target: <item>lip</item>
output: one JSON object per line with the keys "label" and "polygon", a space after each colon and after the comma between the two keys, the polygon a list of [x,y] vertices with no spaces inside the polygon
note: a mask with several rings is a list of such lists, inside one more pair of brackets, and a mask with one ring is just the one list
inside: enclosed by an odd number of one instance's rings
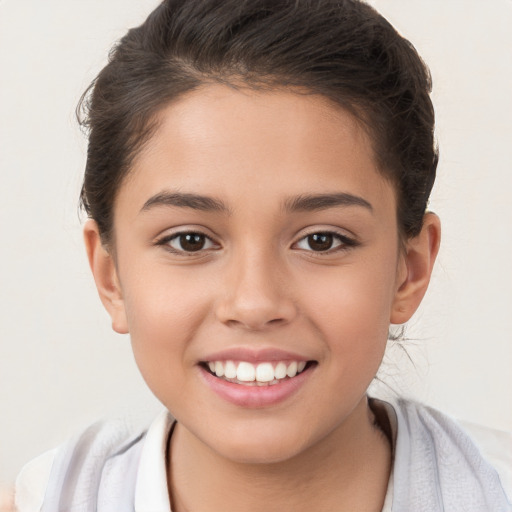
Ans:
{"label": "lip", "polygon": [[[249,386],[235,383],[224,380],[215,376],[206,370],[207,369],[200,365],[198,367],[202,378],[206,385],[215,393],[223,399],[237,406],[247,408],[263,408],[272,406],[283,402],[296,393],[306,382],[312,374],[316,365],[311,366],[293,378],[285,379],[276,384],[267,386]],[[265,361],[269,361],[268,357]]]}
{"label": "lip", "polygon": [[245,361],[253,364],[257,364],[262,362],[291,361],[295,361],[299,362],[312,360],[312,359],[295,353],[273,348],[265,348],[256,350],[243,347],[235,347],[206,355],[200,362],[219,361],[233,360],[234,361]]}

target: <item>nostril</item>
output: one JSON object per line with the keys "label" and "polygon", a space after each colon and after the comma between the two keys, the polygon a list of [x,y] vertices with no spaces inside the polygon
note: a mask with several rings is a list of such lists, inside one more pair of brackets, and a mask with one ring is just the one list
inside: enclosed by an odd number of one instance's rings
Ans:
{"label": "nostril", "polygon": [[230,319],[224,322],[224,323],[230,327],[235,327],[244,328],[248,330],[255,331],[264,329],[270,327],[278,327],[279,325],[283,325],[287,323],[287,320],[283,318],[276,318],[268,320],[264,319],[252,318],[241,318],[239,319]]}

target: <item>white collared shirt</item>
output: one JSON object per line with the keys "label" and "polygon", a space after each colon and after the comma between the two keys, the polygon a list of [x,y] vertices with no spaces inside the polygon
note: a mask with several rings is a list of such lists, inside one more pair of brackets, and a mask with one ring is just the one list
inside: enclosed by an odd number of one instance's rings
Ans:
{"label": "white collared shirt", "polygon": [[142,452],[137,477],[135,495],[135,512],[170,512],[171,510],[167,483],[166,456],[169,434],[175,421],[167,411],[163,411],[152,423],[147,433]]}
{"label": "white collared shirt", "polygon": [[[174,418],[164,409],[151,424],[144,439],[137,474],[135,493],[135,512],[171,512],[166,475],[166,450],[170,431],[174,423]],[[16,507],[17,512],[39,512],[42,507],[57,449],[55,449],[44,453],[30,462],[21,470],[16,481],[15,492]]]}
{"label": "white collared shirt", "polygon": [[[135,512],[171,512],[167,481],[166,458],[169,435],[174,424],[172,416],[166,411],[162,411],[152,423],[147,432],[137,443],[141,443],[135,484],[134,505]],[[53,450],[38,457],[25,466],[20,473],[16,482],[16,504],[18,512],[37,512],[41,510],[57,450]],[[504,489],[510,495],[512,488],[512,453],[505,448],[511,444],[512,438],[511,434],[484,428],[479,428],[471,432],[473,440],[487,460],[497,469]],[[382,512],[391,512],[392,508],[394,485],[393,480],[395,475],[393,470],[389,483],[384,506]],[[386,404],[394,438],[399,430],[393,406]],[[117,479],[122,480],[124,467],[120,465],[114,470],[120,472]],[[99,496],[101,502],[108,503],[108,490],[105,496]],[[401,460],[395,460],[394,466],[404,467]],[[102,511],[111,509],[98,507]]]}

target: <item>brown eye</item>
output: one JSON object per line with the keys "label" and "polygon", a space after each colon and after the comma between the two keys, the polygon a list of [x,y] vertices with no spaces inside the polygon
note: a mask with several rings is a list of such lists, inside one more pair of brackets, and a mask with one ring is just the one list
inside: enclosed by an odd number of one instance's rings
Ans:
{"label": "brown eye", "polygon": [[179,236],[179,241],[182,249],[186,251],[195,251],[200,250],[204,247],[205,243],[205,239],[204,235],[192,233],[193,234],[185,234]]}
{"label": "brown eye", "polygon": [[309,234],[300,239],[293,247],[306,251],[321,253],[332,253],[348,249],[360,245],[357,241],[337,232],[323,231]]}
{"label": "brown eye", "polygon": [[171,248],[178,252],[195,252],[213,247],[212,241],[205,235],[201,233],[187,232],[189,233],[181,233],[174,236],[167,242]]}
{"label": "brown eye", "polygon": [[326,251],[332,248],[334,240],[333,234],[329,233],[316,233],[310,235],[306,237],[309,248],[315,251]]}

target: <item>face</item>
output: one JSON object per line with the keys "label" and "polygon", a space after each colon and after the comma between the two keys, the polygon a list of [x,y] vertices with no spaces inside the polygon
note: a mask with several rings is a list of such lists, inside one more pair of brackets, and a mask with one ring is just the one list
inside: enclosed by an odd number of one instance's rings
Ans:
{"label": "face", "polygon": [[217,453],[237,461],[276,461],[290,458],[326,439],[349,422],[365,399],[365,392],[380,364],[386,344],[388,330],[407,271],[398,241],[395,196],[392,185],[378,172],[369,139],[351,115],[319,96],[298,94],[287,91],[258,92],[211,85],[190,94],[161,112],[159,128],[138,158],[118,194],[114,212],[116,261],[114,281],[119,294],[109,307],[116,330],[130,333],[136,361],[149,387],[188,432]]}

